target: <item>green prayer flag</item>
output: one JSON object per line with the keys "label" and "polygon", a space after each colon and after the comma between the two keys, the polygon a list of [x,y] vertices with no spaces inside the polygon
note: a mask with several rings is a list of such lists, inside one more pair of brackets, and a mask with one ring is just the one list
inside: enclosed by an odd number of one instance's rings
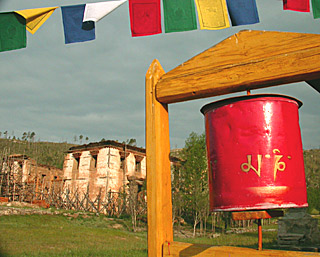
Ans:
{"label": "green prayer flag", "polygon": [[5,13],[0,13],[0,52],[23,48],[27,47],[26,46],[26,19],[21,16],[20,15],[13,12],[9,12]]}
{"label": "green prayer flag", "polygon": [[314,18],[320,18],[320,0],[312,0],[312,6],[313,14]]}
{"label": "green prayer flag", "polygon": [[193,30],[197,29],[197,24],[195,10],[194,0],[163,0],[165,31],[166,33],[173,32],[186,31]]}

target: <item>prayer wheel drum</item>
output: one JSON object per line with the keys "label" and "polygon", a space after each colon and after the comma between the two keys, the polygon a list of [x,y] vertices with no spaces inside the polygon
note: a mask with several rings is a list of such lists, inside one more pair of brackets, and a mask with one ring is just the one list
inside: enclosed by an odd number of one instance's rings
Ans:
{"label": "prayer wheel drum", "polygon": [[303,207],[308,207],[303,156],[298,110],[302,103],[298,100],[287,96],[268,94],[262,95],[251,95],[226,99],[203,106],[201,110],[205,117],[206,137],[210,200],[210,211],[232,211]]}

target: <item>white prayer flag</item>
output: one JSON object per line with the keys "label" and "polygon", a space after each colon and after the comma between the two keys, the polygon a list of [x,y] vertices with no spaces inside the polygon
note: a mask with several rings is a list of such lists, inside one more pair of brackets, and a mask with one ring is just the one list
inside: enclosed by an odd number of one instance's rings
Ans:
{"label": "white prayer flag", "polygon": [[94,3],[90,3],[86,4],[84,13],[83,22],[88,21],[92,21],[97,22],[122,4],[128,0],[115,0],[117,1],[113,1]]}

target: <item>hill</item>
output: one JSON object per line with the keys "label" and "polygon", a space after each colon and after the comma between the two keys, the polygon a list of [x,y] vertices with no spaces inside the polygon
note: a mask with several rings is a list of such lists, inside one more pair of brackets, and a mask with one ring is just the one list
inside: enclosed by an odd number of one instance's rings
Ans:
{"label": "hill", "polygon": [[311,150],[305,150],[304,153],[304,159],[306,176],[306,180],[308,195],[309,211],[312,213],[317,214],[316,210],[320,211],[320,149],[313,149]]}
{"label": "hill", "polygon": [[24,140],[4,139],[0,138],[0,158],[4,158],[9,155],[14,154],[24,154],[31,158],[35,160],[40,164],[48,165],[56,167],[61,169],[63,168],[63,164],[65,153],[70,147],[75,146],[74,144],[70,144],[65,142],[61,143],[43,142],[35,142]]}
{"label": "hill", "polygon": [[[0,138],[0,158],[4,158],[9,155],[14,154],[24,154],[35,160],[40,164],[48,165],[56,167],[62,169],[65,155],[66,151],[71,147],[76,145],[64,142],[60,143],[46,142],[34,142],[31,140],[26,140],[6,139]],[[306,174],[306,180],[308,192],[308,200],[310,208],[309,209],[312,213],[312,209],[320,211],[320,149],[313,149],[309,150],[305,150],[304,153],[305,170]]]}

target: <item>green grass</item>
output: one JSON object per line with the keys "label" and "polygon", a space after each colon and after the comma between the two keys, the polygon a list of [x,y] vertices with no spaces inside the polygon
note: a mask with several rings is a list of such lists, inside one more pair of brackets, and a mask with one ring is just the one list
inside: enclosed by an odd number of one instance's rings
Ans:
{"label": "green grass", "polygon": [[[176,238],[173,240],[177,241],[191,243],[202,244],[206,244],[216,246],[230,246],[243,247],[257,249],[258,247],[258,235],[256,231],[254,232],[248,232],[240,234],[222,234],[215,238],[204,237],[192,238]],[[277,235],[277,231],[263,231],[263,249],[277,249],[276,245],[277,243],[276,239]]]}
{"label": "green grass", "polygon": [[[130,218],[126,219],[108,218],[104,216],[96,216],[92,214],[81,214],[75,218],[69,216],[74,215],[74,212],[61,211],[59,215],[23,215],[0,216],[0,257],[5,256],[59,257],[66,256],[85,256],[140,257],[147,256],[147,231],[132,233],[131,230]],[[229,233],[225,234],[221,233],[216,238],[210,238],[210,233],[205,237],[200,237],[192,238],[192,228],[184,225],[182,228],[184,232],[188,232],[189,237],[175,236],[174,241],[217,246],[232,246],[258,249],[258,238],[257,231],[241,233],[242,234]],[[276,240],[277,234],[277,225],[273,224],[269,225],[263,225],[263,249],[277,249],[277,244]],[[249,229],[256,229],[256,225]]]}
{"label": "green grass", "polygon": [[108,221],[102,217],[96,217],[71,219],[60,215],[53,216],[45,215],[32,215],[28,216],[4,216],[0,217],[0,256],[134,256],[147,256],[147,242],[146,233],[134,233],[130,232],[125,229],[111,229],[112,222]]}
{"label": "green grass", "polygon": [[[83,215],[73,218],[61,215],[41,215],[19,216],[0,216],[0,256],[54,256],[95,256],[130,257],[147,256],[147,232],[142,232],[134,233],[130,231],[130,219],[110,219],[103,216]],[[258,232],[247,232],[242,234],[222,234],[216,238],[203,237],[193,238],[188,238],[174,237],[175,241],[204,244],[246,247],[253,248],[257,248]],[[266,249],[273,249],[276,242],[276,231],[263,231],[263,247]],[[276,228],[275,224],[263,228]],[[112,228],[116,225],[121,227],[117,229]]]}

